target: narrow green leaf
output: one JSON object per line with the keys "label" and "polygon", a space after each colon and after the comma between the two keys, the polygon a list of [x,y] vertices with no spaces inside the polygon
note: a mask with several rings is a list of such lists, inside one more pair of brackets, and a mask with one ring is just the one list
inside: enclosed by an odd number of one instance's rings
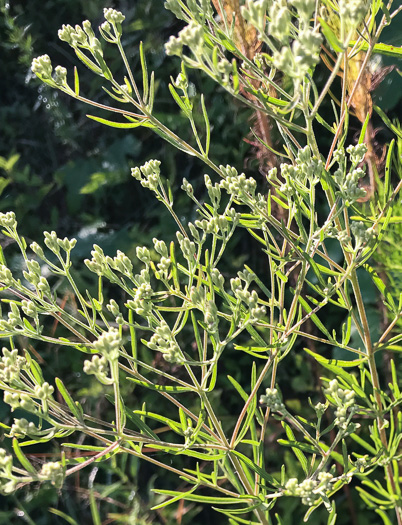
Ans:
{"label": "narrow green leaf", "polygon": [[[322,333],[326,335],[329,341],[334,341],[333,337],[332,336],[321,321],[320,320],[316,314],[312,314],[310,317],[314,324],[320,329]],[[303,297],[299,296],[299,298],[298,299],[307,314],[310,314],[313,309],[311,307]]]}
{"label": "narrow green leaf", "polygon": [[182,99],[179,95],[174,87],[170,82],[169,84],[169,90],[172,96],[176,103],[180,108],[183,112],[187,118],[191,117],[191,112],[190,110]]}
{"label": "narrow green leaf", "polygon": [[375,270],[368,264],[364,264],[363,266],[370,276],[373,282],[377,288],[384,297],[389,305],[390,305],[392,309],[394,314],[398,313],[395,303],[391,294],[387,289],[385,284]]}
{"label": "narrow green leaf", "polygon": [[30,462],[22,451],[16,438],[13,438],[13,440],[12,444],[14,452],[18,460],[25,470],[31,474],[36,475],[34,476],[38,475],[36,470]]}
{"label": "narrow green leaf", "polygon": [[67,514],[57,509],[49,507],[48,509],[50,513],[51,513],[62,518],[68,523],[71,525],[79,525],[77,521]]}
{"label": "narrow green leaf", "polygon": [[151,508],[151,510],[157,510],[165,507],[180,500],[186,500],[186,497],[192,494],[198,487],[198,485],[196,485],[193,487],[188,491],[184,493],[181,493],[166,501],[162,503]]}
{"label": "narrow green leaf", "polygon": [[198,495],[186,492],[181,492],[169,490],[156,489],[152,489],[154,493],[165,495],[169,495],[174,497],[178,496],[182,499],[185,499],[187,501],[193,501],[203,503],[225,505],[238,504],[240,500],[256,500],[251,496],[242,496],[240,495],[235,498],[231,497],[217,497]]}
{"label": "narrow green leaf", "polygon": [[[87,114],[86,116],[91,119],[107,126],[115,128],[124,129],[130,129],[142,126],[148,127],[152,127],[152,125],[151,125],[144,120],[145,121],[136,121],[135,122],[134,119],[130,119],[128,120],[133,120],[134,122],[132,123],[113,122],[103,118],[90,115]],[[124,115],[126,118],[130,118],[128,116]]]}
{"label": "narrow green leaf", "polygon": [[143,43],[144,42],[140,41],[140,58],[142,71],[143,83],[143,100],[145,104],[147,104],[148,94],[149,94],[148,73],[146,59],[143,47]]}
{"label": "narrow green leaf", "polygon": [[201,104],[205,125],[205,131],[206,135],[205,142],[205,156],[208,157],[210,145],[211,129],[209,120],[208,115],[205,104],[204,96],[202,93],[201,98]]}
{"label": "narrow green leaf", "polygon": [[89,499],[91,514],[93,525],[102,525],[102,521],[100,515],[95,497],[93,488],[91,488],[89,492]]}
{"label": "narrow green leaf", "polygon": [[80,86],[79,81],[79,77],[77,67],[74,67],[74,90],[77,97],[79,96]]}
{"label": "narrow green leaf", "polygon": [[[302,450],[296,446],[292,448],[292,452],[293,451],[295,455],[303,469],[304,473],[308,476],[309,470],[307,459]],[[284,428],[287,436],[291,443],[292,442],[296,442],[296,439],[294,434],[292,430],[288,424],[284,421],[282,421],[282,425]]]}
{"label": "narrow green leaf", "polygon": [[312,356],[318,362],[324,365],[325,364],[333,366],[342,367],[340,368],[356,367],[368,360],[365,358],[358,359],[349,361],[348,360],[328,359],[314,352],[307,348],[303,348],[306,352]]}
{"label": "narrow green leaf", "polygon": [[79,409],[78,409],[76,404],[67,390],[61,379],[60,379],[56,377],[55,380],[56,385],[59,391],[70,410],[75,417],[80,421],[82,421],[82,414]]}
{"label": "narrow green leaf", "polygon": [[98,75],[102,75],[102,69],[99,67],[83,53],[76,47],[75,46],[74,50],[77,56],[87,67]]}
{"label": "narrow green leaf", "polygon": [[321,27],[323,33],[328,43],[332,48],[332,49],[338,53],[339,53],[343,52],[343,48],[342,44],[332,30],[325,20],[321,18],[317,19],[319,20]]}

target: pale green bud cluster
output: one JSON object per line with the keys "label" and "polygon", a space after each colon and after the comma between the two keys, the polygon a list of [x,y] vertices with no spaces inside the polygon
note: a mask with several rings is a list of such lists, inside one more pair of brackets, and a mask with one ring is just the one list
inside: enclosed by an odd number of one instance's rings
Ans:
{"label": "pale green bud cluster", "polygon": [[13,385],[19,385],[20,375],[21,371],[24,370],[27,364],[26,359],[23,357],[18,355],[18,349],[9,350],[3,346],[2,350],[3,356],[0,361],[0,380],[8,384]]}
{"label": "pale green bud cluster", "polygon": [[50,232],[44,231],[44,243],[54,254],[58,255],[60,252],[60,248],[66,252],[66,253],[70,253],[75,246],[78,241],[74,238],[70,240],[66,237],[63,239],[58,238],[55,231]]}
{"label": "pale green bud cluster", "polygon": [[115,317],[115,320],[119,325],[124,323],[124,320],[119,307],[117,303],[114,299],[111,299],[109,303],[109,304],[106,305],[107,310],[111,312]]}
{"label": "pale green bud cluster", "polygon": [[121,12],[111,8],[104,8],[104,16],[107,22],[108,22],[113,25],[120,24],[125,20],[125,16]]}
{"label": "pale green bud cluster", "polygon": [[176,0],[165,0],[164,5],[165,9],[169,10],[170,11],[179,19],[183,19],[183,13],[180,5],[178,1]]}
{"label": "pale green bud cluster", "polygon": [[275,38],[282,43],[287,43],[290,35],[290,30],[291,16],[287,4],[284,0],[275,0],[272,5],[270,9],[271,17],[271,21],[268,28],[269,34]]}
{"label": "pale green bud cluster", "polygon": [[5,213],[0,213],[0,226],[11,230],[15,230],[17,226],[17,222],[16,220],[15,213],[10,211]]}
{"label": "pale green bud cluster", "polygon": [[313,13],[315,9],[316,5],[316,0],[291,0],[291,4],[295,7],[300,17],[305,20],[309,20]]}
{"label": "pale green bud cluster", "polygon": [[11,455],[7,453],[6,449],[0,448],[0,493],[4,495],[10,494],[15,491],[16,483],[13,474],[13,459]]}
{"label": "pale green bud cluster", "polygon": [[36,385],[34,388],[34,393],[36,397],[43,401],[47,401],[52,398],[51,397],[54,391],[54,387],[50,385],[46,382],[45,382],[41,385]]}
{"label": "pale green bud cluster", "polygon": [[163,240],[159,240],[155,238],[153,240],[155,251],[161,256],[158,265],[157,263],[157,268],[160,270],[162,278],[167,278],[171,262],[166,244]]}
{"label": "pale green bud cluster", "polygon": [[357,27],[361,23],[365,17],[367,13],[371,3],[366,0],[339,0],[338,4],[339,8],[339,14],[341,18],[349,29]]}
{"label": "pale green bud cluster", "polygon": [[85,265],[89,268],[89,270],[95,273],[99,276],[103,275],[107,275],[109,272],[109,266],[107,263],[106,258],[102,249],[98,245],[94,245],[94,249],[91,252],[92,258],[91,260],[85,259],[84,261]]}
{"label": "pale green bud cluster", "polygon": [[35,412],[36,408],[34,403],[29,395],[25,394],[16,393],[7,391],[4,391],[4,402],[10,405],[12,411],[18,408],[21,408],[29,412]]}
{"label": "pale green bud cluster", "polygon": [[24,418],[19,419],[14,419],[14,422],[11,427],[10,433],[10,437],[22,438],[26,436],[34,437],[39,435],[39,430],[33,422],[28,422],[28,420]]}
{"label": "pale green bud cluster", "polygon": [[137,247],[136,250],[136,255],[138,259],[144,263],[144,264],[149,265],[151,261],[151,256],[149,251],[147,247]]}
{"label": "pale green bud cluster", "polygon": [[251,177],[247,178],[245,174],[243,173],[239,175],[236,169],[228,165],[225,167],[221,165],[219,167],[224,177],[224,179],[220,182],[219,186],[224,189],[225,189],[228,194],[233,196],[241,200],[246,199],[246,201],[249,197],[254,198],[257,184],[255,179]]}
{"label": "pale green bud cluster", "polygon": [[279,412],[283,413],[286,412],[286,408],[283,402],[280,394],[276,388],[266,388],[266,394],[260,397],[260,403],[268,407],[275,412]]}
{"label": "pale green bud cluster", "polygon": [[8,314],[8,317],[7,321],[0,319],[0,330],[5,331],[24,330],[24,325],[20,313],[18,306],[14,302],[10,302],[10,310]]}
{"label": "pale green bud cluster", "polygon": [[317,503],[322,495],[331,490],[333,479],[334,481],[332,474],[325,472],[320,472],[317,480],[309,478],[299,483],[296,477],[289,479],[285,485],[285,489],[284,491],[285,495],[300,497],[304,505],[311,506]]}
{"label": "pale green bud cluster", "polygon": [[360,457],[354,462],[354,466],[358,472],[363,473],[366,468],[370,466],[370,462],[368,459],[368,455],[364,455]]}
{"label": "pale green bud cluster", "polygon": [[255,0],[253,1],[249,1],[246,6],[241,6],[241,13],[244,19],[254,26],[260,33],[264,33],[265,31],[267,10],[268,6],[268,0]]}
{"label": "pale green bud cluster", "polygon": [[38,310],[36,306],[32,301],[24,300],[21,303],[21,308],[22,310],[28,317],[37,318],[38,314]]}
{"label": "pale green bud cluster", "polygon": [[335,424],[345,431],[349,425],[350,419],[356,409],[355,400],[355,394],[353,390],[344,389],[340,388],[338,381],[335,379],[329,382],[328,387],[324,391],[325,394],[330,397],[336,406],[337,407],[335,413],[336,417]]}
{"label": "pale green bud cluster", "polygon": [[140,274],[135,276],[135,280],[138,286],[136,290],[133,299],[130,299],[126,304],[127,307],[135,311],[139,315],[144,317],[148,317],[152,310],[153,303],[151,299],[153,294],[153,290],[150,284],[150,278],[149,274],[148,269],[143,269]]}
{"label": "pale green bud cluster", "polygon": [[181,56],[184,45],[187,45],[195,55],[200,55],[202,52],[204,44],[204,31],[202,26],[195,21],[191,21],[189,25],[184,28],[178,33],[178,37],[171,36],[165,46],[166,55],[174,55]]}
{"label": "pale green bud cluster", "polygon": [[144,165],[139,168],[132,168],[131,173],[133,177],[139,181],[143,187],[148,188],[153,191],[157,190],[160,180],[160,166],[161,162],[157,160],[150,160]]}
{"label": "pale green bud cluster", "polygon": [[179,243],[179,245],[185,259],[191,264],[195,263],[194,257],[196,253],[196,246],[194,242],[189,240],[188,238],[183,236],[184,235],[180,232],[175,233]]}
{"label": "pale green bud cluster", "polygon": [[90,375],[95,375],[99,382],[103,384],[107,385],[111,384],[111,380],[107,377],[108,367],[108,362],[105,356],[94,355],[91,360],[85,360],[83,370],[85,374]]}
{"label": "pale green bud cluster", "polygon": [[219,323],[218,310],[213,300],[208,300],[205,304],[204,317],[204,321],[206,325],[207,331],[212,334],[217,332]]}
{"label": "pale green bud cluster", "polygon": [[93,343],[93,346],[97,352],[98,352],[103,356],[109,361],[113,361],[118,359],[119,355],[119,349],[122,343],[121,337],[119,331],[111,326],[107,332],[103,332],[99,337],[98,340]]}
{"label": "pale green bud cluster", "polygon": [[61,488],[63,484],[65,476],[65,470],[60,462],[49,462],[44,464],[39,474],[39,478],[41,481],[44,480],[50,481],[52,485],[53,485],[57,488]]}
{"label": "pale green bud cluster", "polygon": [[334,160],[336,160],[339,166],[337,170],[334,173],[334,179],[339,188],[340,193],[346,204],[348,206],[366,195],[366,191],[362,188],[359,187],[359,180],[365,176],[365,172],[361,167],[357,167],[363,160],[367,149],[366,144],[350,145],[347,149],[351,163],[351,169],[346,173],[346,157],[343,150],[336,150],[334,153]]}
{"label": "pale green bud cluster", "polygon": [[6,286],[10,286],[13,284],[14,280],[12,273],[5,265],[1,264],[0,265],[0,282]]}
{"label": "pale green bud cluster", "polygon": [[106,257],[106,262],[112,269],[117,271],[130,278],[133,274],[133,265],[131,261],[127,255],[122,251],[118,250],[116,256],[113,258],[109,256]]}
{"label": "pale green bud cluster", "polygon": [[181,364],[183,360],[182,354],[178,345],[175,340],[171,331],[169,327],[165,321],[162,321],[160,325],[156,329],[149,342],[146,343],[149,349],[161,352],[163,357],[167,362],[172,363]]}
{"label": "pale green bud cluster", "polygon": [[355,238],[355,250],[358,250],[361,246],[371,242],[376,236],[375,230],[371,227],[367,229],[363,222],[359,221],[357,222],[353,222],[351,226],[351,231]]}
{"label": "pale green bud cluster", "polygon": [[275,67],[294,80],[298,83],[302,80],[310,68],[319,63],[319,55],[322,38],[317,29],[306,28],[299,31],[297,38],[293,41],[292,48],[288,46],[282,47],[280,51],[275,51],[273,55],[273,59]]}
{"label": "pale green bud cluster", "polygon": [[51,292],[49,284],[46,278],[41,275],[41,268],[39,264],[36,260],[32,259],[26,261],[26,266],[28,271],[23,270],[23,275],[28,282],[35,287],[41,297],[46,296],[51,296]]}
{"label": "pale green bud cluster", "polygon": [[205,231],[205,233],[209,234],[213,234],[213,233],[217,234],[220,232],[225,233],[229,230],[230,226],[228,219],[225,215],[217,215],[212,217],[208,220],[209,219],[197,220],[195,222],[195,226],[201,230]]}

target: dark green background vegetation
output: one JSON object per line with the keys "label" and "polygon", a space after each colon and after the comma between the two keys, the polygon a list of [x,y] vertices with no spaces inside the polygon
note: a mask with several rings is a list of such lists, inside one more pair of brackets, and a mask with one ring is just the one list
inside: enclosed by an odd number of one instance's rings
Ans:
{"label": "dark green background vegetation", "polygon": [[[194,210],[179,188],[184,176],[200,191],[204,172],[202,163],[179,152],[146,129],[135,131],[111,130],[85,117],[93,110],[39,83],[29,71],[32,57],[46,53],[51,56],[53,64],[61,64],[71,71],[76,64],[79,68],[83,95],[101,102],[109,101],[101,87],[101,80],[83,67],[64,43],[58,40],[57,31],[63,23],[73,25],[89,18],[95,27],[101,22],[104,0],[32,0],[19,2],[0,0],[0,158],[0,211],[15,210],[21,231],[28,241],[41,241],[43,230],[56,230],[60,236],[76,237],[79,242],[74,252],[77,280],[84,289],[93,286],[92,277],[81,262],[88,256],[95,241],[111,256],[119,249],[133,257],[136,245],[151,245],[152,237],[173,240],[176,228],[166,210],[130,176],[130,168],[154,158],[161,160],[163,174],[170,182],[176,198],[176,211],[179,217],[193,218]],[[0,524],[31,524],[66,523],[64,519],[51,514],[46,508],[53,507],[69,514],[79,523],[92,523],[96,514],[90,504],[92,496],[95,500],[103,523],[196,523],[212,524],[221,518],[211,510],[190,506],[165,509],[162,513],[146,511],[156,502],[151,487],[176,488],[178,483],[166,473],[130,458],[120,456],[111,463],[98,464],[70,480],[59,493],[51,486],[23,488],[14,496],[0,499]],[[142,39],[151,71],[155,70],[157,82],[156,116],[185,138],[189,136],[187,121],[180,116],[170,97],[166,84],[179,72],[179,60],[165,57],[163,44],[182,27],[160,0],[122,1],[111,2],[126,15],[123,43],[134,70],[139,62],[138,47]],[[249,144],[243,140],[249,133],[251,115],[209,80],[193,72],[191,78],[196,98],[201,89],[205,96],[213,132],[212,156],[217,164],[230,164],[258,175],[258,163]],[[44,361],[52,374],[62,378],[72,392],[96,413],[103,415],[112,408],[105,398],[105,389],[95,380],[83,376],[81,355],[66,355],[62,349],[39,346],[32,349]],[[308,415],[308,397],[319,399],[321,373],[299,347],[279,372],[278,381],[290,408],[301,414]],[[223,423],[229,427],[240,406],[229,387],[227,373],[241,382],[248,356],[234,351],[225,358],[217,394],[221,401]],[[246,263],[263,274],[264,269],[255,254],[259,253],[250,241],[241,237],[231,243],[222,267],[231,276]],[[366,511],[357,496],[345,491],[339,503],[339,525],[376,524],[376,517]],[[402,90],[401,79],[395,70],[382,82],[375,95],[377,103],[397,118]],[[297,499],[286,498],[276,507],[285,525],[301,523],[303,512]],[[371,328],[378,331],[383,321],[374,287],[364,282]],[[279,454],[276,442],[282,431],[279,421],[267,438],[268,458],[273,473],[279,468],[283,450]],[[38,462],[60,452],[46,446],[30,451]],[[130,390],[123,394],[133,398],[132,404],[152,401],[150,394]],[[108,64],[116,72],[121,71],[121,63],[114,48],[107,51]],[[284,458],[289,475],[299,475],[292,453],[284,451]],[[328,306],[324,313],[328,330],[338,327],[342,320],[332,316]],[[390,133],[382,126],[377,136],[381,145],[390,140]],[[6,257],[18,261],[12,247],[1,239]],[[0,403],[0,418],[6,422],[11,418],[8,406]],[[384,39],[401,46],[401,34],[388,33]],[[324,516],[317,511],[310,522],[314,525],[324,523]],[[323,81],[328,72],[324,67],[319,73]],[[328,138],[324,136],[321,144],[324,151]],[[65,290],[65,302],[73,300]],[[357,120],[350,128],[358,132]]]}

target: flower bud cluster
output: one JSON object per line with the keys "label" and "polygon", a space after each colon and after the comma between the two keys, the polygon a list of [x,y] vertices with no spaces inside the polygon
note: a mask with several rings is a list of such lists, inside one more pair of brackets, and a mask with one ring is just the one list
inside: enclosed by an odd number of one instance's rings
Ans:
{"label": "flower bud cluster", "polygon": [[85,374],[90,375],[95,375],[99,382],[103,384],[107,385],[111,384],[111,380],[107,377],[108,366],[108,362],[105,356],[94,355],[91,360],[85,360],[83,370]]}
{"label": "flower bud cluster", "polygon": [[44,464],[40,472],[39,477],[41,480],[45,480],[50,481],[52,485],[53,485],[57,488],[61,488],[63,484],[65,476],[65,470],[60,462],[49,462]]}
{"label": "flower bud cluster", "polygon": [[346,173],[346,157],[343,150],[336,150],[334,153],[334,158],[337,162],[339,167],[334,173],[334,179],[339,188],[341,195],[347,206],[366,195],[366,191],[359,187],[359,180],[365,176],[365,171],[360,167],[356,167],[363,161],[364,156],[367,151],[367,147],[364,143],[356,145],[350,145],[347,150],[351,164],[351,167],[348,173]]}
{"label": "flower bud cluster", "polygon": [[206,325],[208,332],[213,334],[217,332],[219,323],[218,312],[215,302],[211,300],[207,300],[205,304],[204,315],[204,321]]}
{"label": "flower bud cluster", "polygon": [[54,254],[58,255],[60,252],[60,248],[64,250],[66,253],[70,253],[73,248],[75,247],[77,240],[74,238],[70,240],[66,237],[63,239],[58,238],[55,231],[49,232],[45,231],[44,236],[45,240],[44,241],[45,244]]}
{"label": "flower bud cluster", "polygon": [[312,506],[320,499],[321,495],[331,490],[331,484],[334,479],[331,473],[325,472],[319,472],[317,480],[309,478],[299,483],[298,482],[297,478],[290,478],[285,485],[285,495],[300,497],[304,505]]}
{"label": "flower bud cluster", "polygon": [[161,162],[157,160],[150,160],[144,165],[139,168],[132,168],[131,175],[140,182],[143,187],[148,188],[153,191],[157,191],[160,180],[160,166]]}
{"label": "flower bud cluster", "polygon": [[287,43],[290,35],[291,15],[287,5],[287,2],[283,0],[275,0],[270,8],[271,21],[268,28],[269,34],[275,38],[282,43]]}
{"label": "flower bud cluster", "polygon": [[294,80],[297,84],[302,80],[310,68],[319,62],[319,55],[322,38],[317,29],[305,28],[299,32],[298,37],[294,40],[291,48],[288,46],[283,46],[280,51],[275,51],[273,55],[273,59],[275,67]]}
{"label": "flower bud cluster", "polygon": [[161,272],[161,278],[167,278],[171,262],[166,244],[163,240],[159,240],[155,238],[153,239],[155,251],[161,256],[159,263],[157,265],[158,270]]}
{"label": "flower bud cluster", "polygon": [[205,231],[205,233],[209,234],[213,234],[213,233],[217,234],[220,232],[223,234],[227,233],[230,227],[230,223],[225,215],[217,215],[213,216],[209,219],[195,220],[195,226],[201,230]]}
{"label": "flower bud cluster", "polygon": [[251,24],[262,34],[265,32],[267,10],[268,6],[268,0],[255,0],[253,1],[249,1],[246,6],[241,6],[241,14],[243,18]]}
{"label": "flower bud cluster", "polygon": [[212,205],[214,209],[218,209],[221,199],[221,187],[219,183],[212,184],[210,177],[206,174],[205,173],[204,178],[205,186],[208,192],[209,197]]}
{"label": "flower bud cluster", "polygon": [[316,0],[291,0],[291,4],[295,7],[299,15],[302,19],[306,21],[310,19],[315,9],[316,5]]}
{"label": "flower bud cluster", "polygon": [[114,299],[111,299],[109,303],[106,306],[107,310],[111,312],[115,317],[115,321],[120,325],[120,324],[124,324],[124,321],[123,316],[117,303]]}
{"label": "flower bud cluster", "polygon": [[242,201],[250,198],[248,197],[254,198],[257,184],[255,179],[251,177],[247,179],[244,173],[239,175],[236,169],[228,165],[225,167],[221,165],[219,167],[224,177],[224,179],[220,182],[219,186],[227,191],[227,193]]}
{"label": "flower bud cluster", "polygon": [[22,370],[24,370],[27,364],[26,359],[23,357],[18,355],[18,349],[9,350],[3,346],[2,350],[3,356],[0,361],[0,380],[8,384],[16,386],[20,384],[20,374]]}
{"label": "flower bud cluster", "polygon": [[70,25],[63,25],[62,27],[58,32],[59,39],[67,43],[74,48],[81,48],[90,50],[93,55],[102,57],[103,55],[102,47],[100,41],[95,36],[91,24],[88,20],[82,21],[82,27],[77,24],[74,28]]}
{"label": "flower bud cluster", "polygon": [[36,385],[34,389],[34,393],[36,397],[43,401],[49,401],[54,391],[54,387],[50,385],[46,382],[45,382],[41,385]]}
{"label": "flower bud cluster", "polygon": [[269,407],[272,411],[276,412],[280,412],[282,413],[286,412],[286,408],[283,402],[280,394],[276,388],[266,388],[266,394],[260,397],[260,403]]}
{"label": "flower bud cluster", "polygon": [[15,213],[10,211],[11,212],[2,213],[1,211],[0,216],[0,226],[10,230],[15,230],[17,226],[17,222],[15,217]]}
{"label": "flower bud cluster", "polygon": [[183,362],[183,359],[181,351],[173,336],[173,335],[169,327],[165,321],[162,321],[160,325],[155,329],[155,331],[147,345],[150,349],[161,352],[163,357],[167,362],[171,363],[175,363],[179,364]]}
{"label": "flower bud cluster", "polygon": [[143,269],[140,274],[135,276],[135,281],[138,287],[135,291],[134,297],[126,303],[127,307],[133,310],[139,315],[144,317],[148,317],[151,313],[153,304],[151,299],[153,294],[153,290],[150,284],[150,278],[148,269]]}
{"label": "flower bud cluster", "polygon": [[337,407],[335,412],[336,418],[335,423],[341,430],[346,430],[349,424],[350,418],[356,409],[355,400],[355,394],[353,390],[344,389],[340,388],[338,381],[335,379],[329,382],[328,387],[324,391],[325,394],[330,397]]}
{"label": "flower bud cluster", "polygon": [[351,230],[355,238],[355,250],[357,250],[363,245],[371,242],[375,237],[375,230],[371,227],[367,229],[363,222],[359,221],[357,222],[353,222],[351,226]]}
{"label": "flower bud cluster", "polygon": [[339,8],[339,13],[340,17],[345,23],[348,29],[351,29],[356,27],[362,22],[368,11],[371,3],[366,0],[339,0],[338,4]]}
{"label": "flower bud cluster", "polygon": [[113,361],[118,359],[119,355],[119,349],[122,343],[121,337],[119,331],[111,326],[107,332],[103,332],[99,337],[98,340],[93,343],[93,346],[97,352],[98,352],[103,356],[109,361]]}
{"label": "flower bud cluster", "polygon": [[189,240],[188,238],[183,236],[184,235],[180,232],[176,232],[176,236],[178,240],[180,248],[182,252],[185,259],[191,264],[195,263],[194,257],[196,253],[196,246],[194,242]]}
{"label": "flower bud cluster", "polygon": [[182,10],[178,0],[165,0],[164,5],[165,9],[169,10],[170,11],[179,19],[184,19]]}
{"label": "flower bud cluster", "polygon": [[128,277],[132,277],[133,273],[133,265],[131,261],[128,256],[123,253],[122,251],[118,250],[116,255],[113,259],[109,256],[106,257],[106,262],[112,269],[117,271]]}
{"label": "flower bud cluster", "polygon": [[[263,306],[258,306],[258,300],[259,300],[257,292],[254,290],[250,292],[247,288],[255,278],[255,274],[246,269],[242,272],[238,272],[238,277],[230,279],[230,282],[232,291],[235,297],[242,302],[248,307],[251,321],[257,321],[266,315],[266,308]],[[246,284],[244,288],[243,287],[241,281],[244,280]]]}
{"label": "flower bud cluster", "polygon": [[14,282],[14,277],[13,279],[12,273],[5,265],[1,264],[0,265],[0,281],[3,285],[7,286],[11,286]]}
{"label": "flower bud cluster", "polygon": [[196,56],[202,54],[204,43],[204,31],[202,26],[195,21],[191,21],[189,25],[188,25],[179,32],[178,37],[171,36],[165,46],[166,55],[174,55],[181,56],[184,45],[187,45]]}
{"label": "flower bud cluster", "polygon": [[29,395],[25,394],[15,393],[7,391],[4,391],[4,402],[10,405],[12,411],[18,408],[21,408],[29,412],[35,412],[36,408],[34,403]]}
{"label": "flower bud cluster", "polygon": [[0,493],[4,495],[10,494],[15,491],[16,485],[16,481],[13,475],[13,459],[11,455],[7,453],[6,449],[0,448]]}
{"label": "flower bud cluster", "polygon": [[224,289],[224,286],[225,280],[223,276],[217,268],[213,268],[211,271],[211,276],[213,284],[219,288],[220,289]]}
{"label": "flower bud cluster", "polygon": [[28,422],[28,420],[24,418],[19,419],[14,419],[14,422],[11,427],[10,433],[10,437],[16,437],[21,438],[27,436],[34,437],[38,437],[39,430],[33,422]]}
{"label": "flower bud cluster", "polygon": [[24,330],[24,324],[22,320],[18,306],[14,302],[10,302],[10,308],[11,310],[8,314],[8,320],[6,321],[0,318],[0,330],[5,331]]}
{"label": "flower bud cluster", "polygon": [[94,249],[91,252],[92,258],[91,260],[87,259],[84,260],[85,265],[89,268],[89,270],[97,274],[98,276],[107,275],[109,274],[109,265],[107,264],[106,257],[102,249],[98,245],[94,245]]}
{"label": "flower bud cluster", "polygon": [[32,259],[26,261],[26,266],[29,271],[23,271],[23,274],[26,280],[36,288],[38,292],[41,296],[50,296],[51,292],[49,284],[46,278],[41,275],[41,268],[39,264],[36,260]]}

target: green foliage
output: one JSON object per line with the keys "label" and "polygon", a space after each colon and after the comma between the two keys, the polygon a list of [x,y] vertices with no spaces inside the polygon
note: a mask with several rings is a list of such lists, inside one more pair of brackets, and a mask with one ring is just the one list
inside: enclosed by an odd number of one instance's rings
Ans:
{"label": "green foliage", "polygon": [[[5,402],[18,417],[3,424],[7,447],[0,450],[0,491],[11,495],[23,485],[47,483],[59,490],[84,467],[92,468],[87,491],[92,522],[101,523],[103,516],[96,503],[117,491],[121,499],[138,483],[138,459],[162,470],[182,484],[176,490],[150,487],[149,506],[164,519],[172,519],[171,505],[184,500],[189,505],[209,506],[232,523],[294,523],[294,518],[343,523],[337,509],[346,486],[353,482],[364,506],[386,523],[402,523],[399,464],[402,429],[398,368],[392,360],[388,386],[379,373],[377,360],[385,350],[400,351],[401,334],[389,336],[401,318],[402,302],[368,261],[386,247],[399,216],[397,198],[402,182],[393,187],[389,169],[393,163],[401,174],[400,162],[389,145],[384,182],[377,181],[378,192],[366,210],[357,203],[367,194],[360,184],[368,157],[366,117],[358,144],[347,143],[348,109],[344,85],[340,112],[332,125],[319,114],[340,69],[353,60],[355,49],[366,50],[360,71],[365,70],[371,54],[390,51],[379,42],[382,30],[396,16],[380,2],[343,2],[320,9],[316,2],[249,2],[233,17],[223,2],[168,0],[165,6],[187,25],[165,44],[167,54],[181,57],[181,70],[168,89],[191,133],[171,124],[157,108],[155,74],[148,68],[144,44],[140,44],[136,68],[132,69],[124,43],[124,14],[111,8],[104,8],[105,19],[96,35],[89,21],[60,28],[59,38],[73,49],[78,60],[96,75],[110,102],[86,94],[77,68],[53,67],[48,54],[33,59],[32,71],[47,86],[103,112],[108,116],[87,115],[96,124],[125,130],[142,127],[206,166],[203,190],[183,178],[180,198],[158,159],[131,169],[131,176],[156,198],[158,213],[164,208],[172,220],[162,239],[136,245],[136,259],[118,250],[113,258],[96,243],[86,264],[90,288],[83,284],[81,263],[72,256],[78,240],[45,231],[43,245],[27,242],[19,230],[14,210],[0,214],[0,224],[10,246],[19,248],[11,265],[1,251],[0,278],[4,314],[0,321],[0,336],[8,341],[0,363],[0,382]],[[258,135],[263,150],[282,157],[268,172],[265,180],[247,176],[229,163],[220,164],[214,151],[214,130],[207,96],[194,94],[191,70],[199,70],[258,115],[267,116],[281,138],[280,154]],[[281,374],[292,356],[296,362],[304,345],[307,353],[324,372],[321,387],[304,407],[301,399],[289,399]],[[103,173],[94,171],[88,158],[84,182],[66,165],[59,175],[69,189],[72,210],[81,208],[75,192],[88,196],[111,182]],[[235,276],[224,268],[232,245],[247,234],[256,244],[261,263],[256,269],[242,263]],[[383,295],[388,321],[381,335],[373,331],[362,287],[365,278]],[[37,350],[46,346],[73,360],[81,375],[78,387],[58,377],[57,364],[49,366]],[[313,79],[323,36],[338,56],[332,73],[320,90]],[[38,468],[25,451],[51,443],[60,443],[64,451]],[[130,513],[108,515],[119,522],[154,522],[138,498]],[[115,146],[123,159],[137,142],[132,137],[108,145],[104,158],[112,159]],[[252,56],[240,46],[238,20],[242,20],[246,43],[258,39],[262,50]],[[332,145],[326,159],[321,153],[313,124],[331,135]],[[16,154],[1,159],[5,189],[18,158]],[[186,221],[175,205],[185,197],[197,214]],[[114,476],[115,484],[93,485],[98,468]],[[243,369],[224,377],[223,368],[235,354]],[[307,374],[292,388],[302,394],[312,381]],[[88,398],[105,397],[105,411],[83,401]],[[54,508],[51,512],[71,523],[78,522],[74,515]],[[122,76],[118,69],[109,47],[118,53],[126,71]],[[297,501],[291,515],[282,502]],[[327,312],[343,321],[333,328]],[[266,444],[276,441],[275,459]],[[400,139],[398,125],[386,122]],[[69,448],[79,452],[79,457],[65,453]],[[177,230],[173,241],[168,229]],[[387,275],[394,271],[390,262]]]}

